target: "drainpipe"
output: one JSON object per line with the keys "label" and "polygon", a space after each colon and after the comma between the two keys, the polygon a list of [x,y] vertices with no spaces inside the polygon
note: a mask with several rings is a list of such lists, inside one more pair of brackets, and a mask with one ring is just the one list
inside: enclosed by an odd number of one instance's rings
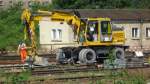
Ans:
{"label": "drainpipe", "polygon": [[143,47],[143,40],[142,42],[143,38],[143,21],[144,20],[140,19],[140,47],[142,51]]}

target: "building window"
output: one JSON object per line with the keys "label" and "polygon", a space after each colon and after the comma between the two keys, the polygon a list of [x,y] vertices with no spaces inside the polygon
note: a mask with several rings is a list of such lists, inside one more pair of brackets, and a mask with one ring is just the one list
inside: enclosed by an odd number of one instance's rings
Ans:
{"label": "building window", "polygon": [[60,29],[52,29],[52,33],[51,38],[52,36],[52,41],[58,42],[56,41],[60,42],[62,39],[62,30]]}
{"label": "building window", "polygon": [[56,40],[56,30],[54,29],[52,29],[52,39],[55,40]]}
{"label": "building window", "polygon": [[31,6],[32,6],[33,2],[32,1],[28,1],[28,5]]}
{"label": "building window", "polygon": [[135,38],[139,38],[140,33],[138,28],[132,28],[132,37]]}
{"label": "building window", "polygon": [[20,6],[24,5],[23,4],[23,2],[19,1],[18,4]]}
{"label": "building window", "polygon": [[13,1],[9,1],[10,5],[12,2]]}
{"label": "building window", "polygon": [[62,37],[62,30],[60,29],[58,29],[58,39],[60,39],[61,41]]}
{"label": "building window", "polygon": [[45,5],[48,5],[49,3],[50,2],[46,1],[41,4]]}
{"label": "building window", "polygon": [[146,28],[146,37],[149,38],[150,38],[150,28]]}
{"label": "building window", "polygon": [[3,1],[0,1],[0,6],[3,6]]}

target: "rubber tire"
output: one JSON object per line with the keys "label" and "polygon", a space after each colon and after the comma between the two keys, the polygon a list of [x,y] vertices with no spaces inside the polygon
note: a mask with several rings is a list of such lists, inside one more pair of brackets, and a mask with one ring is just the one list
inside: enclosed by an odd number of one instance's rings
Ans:
{"label": "rubber tire", "polygon": [[[118,59],[123,59],[121,60],[125,59],[125,52],[123,48],[115,48],[114,53],[115,58]],[[120,55],[118,57],[117,54],[119,51]]]}
{"label": "rubber tire", "polygon": [[[91,64],[95,62],[96,60],[96,54],[94,50],[90,49],[82,49],[79,53],[79,61],[84,64]],[[89,56],[93,58],[88,59],[87,56],[87,55],[89,52],[93,55]]]}

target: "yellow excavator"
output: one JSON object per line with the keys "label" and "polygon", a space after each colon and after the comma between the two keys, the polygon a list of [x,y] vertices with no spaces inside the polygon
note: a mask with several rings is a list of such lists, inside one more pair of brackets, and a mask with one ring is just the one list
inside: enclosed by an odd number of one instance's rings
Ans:
{"label": "yellow excavator", "polygon": [[37,47],[36,37],[35,32],[35,21],[39,21],[44,17],[48,17],[52,21],[67,22],[69,26],[70,25],[73,25],[70,27],[73,27],[73,32],[76,36],[76,43],[80,44],[79,45],[75,47],[70,47],[68,46],[59,48],[56,54],[56,59],[58,63],[80,63],[89,64],[97,62],[102,63],[104,63],[104,60],[109,58],[108,55],[113,49],[113,51],[112,53],[115,58],[115,59],[124,60],[124,52],[127,47],[124,44],[125,40],[124,33],[123,29],[119,28],[113,28],[112,24],[111,23],[111,19],[109,18],[86,18],[82,19],[80,18],[78,13],[76,11],[74,14],[69,12],[59,11],[50,11],[52,12],[46,11],[39,11],[32,13],[29,9],[25,9],[22,14],[22,16],[21,18],[24,23],[25,27],[24,29],[25,35],[25,39],[30,39],[31,43],[31,47],[32,57],[36,60],[35,58],[38,56]]}

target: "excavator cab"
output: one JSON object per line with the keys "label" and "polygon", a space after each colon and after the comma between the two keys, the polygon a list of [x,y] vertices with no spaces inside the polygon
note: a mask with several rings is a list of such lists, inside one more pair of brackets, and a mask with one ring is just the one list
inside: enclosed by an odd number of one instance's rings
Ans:
{"label": "excavator cab", "polygon": [[112,30],[111,23],[109,18],[88,18],[86,22],[86,26],[84,30],[85,32],[85,42],[84,40],[83,45],[87,46],[90,45],[104,45],[102,44],[106,45],[106,43],[111,43],[112,41]]}

